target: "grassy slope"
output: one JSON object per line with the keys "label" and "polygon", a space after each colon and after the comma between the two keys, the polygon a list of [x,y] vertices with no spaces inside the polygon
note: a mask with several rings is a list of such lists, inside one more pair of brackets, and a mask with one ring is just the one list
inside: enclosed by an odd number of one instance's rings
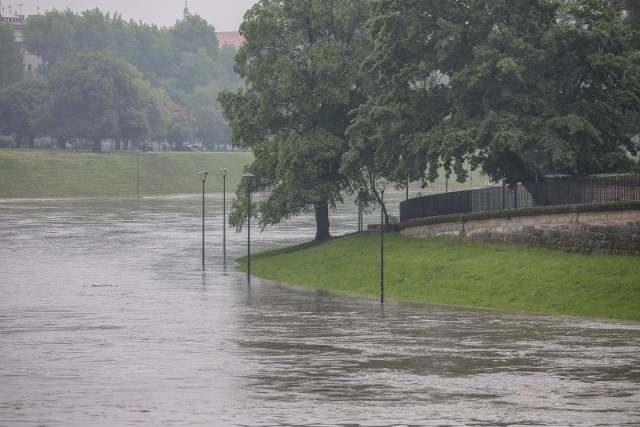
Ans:
{"label": "grassy slope", "polygon": [[[640,263],[637,257],[626,257],[593,255],[587,256],[503,245],[464,243],[438,239],[417,239],[404,237],[394,233],[385,235],[385,297],[402,300],[552,314],[607,318],[640,320]],[[380,284],[379,267],[380,235],[358,234],[331,240],[318,246],[313,244],[256,254],[252,258],[252,274],[281,282],[375,296],[379,295]]]}
{"label": "grassy slope", "polygon": [[[136,152],[111,152],[99,153],[51,150],[22,151],[10,149],[0,149],[0,198],[105,197],[132,197],[136,195],[136,177],[137,173]],[[227,189],[235,190],[243,172],[243,168],[253,160],[253,154],[244,152],[221,153],[217,152],[194,153],[188,152],[140,153],[140,195],[175,194],[193,194],[201,191],[201,184],[196,174],[203,169],[216,174],[224,166],[230,170],[227,181]],[[478,171],[474,171],[472,181],[460,184],[453,178],[448,180],[449,191],[468,189],[471,184],[483,184],[485,179]],[[222,192],[222,180],[209,178],[207,182],[207,192]],[[446,186],[444,176],[428,187],[434,191],[444,191]],[[421,190],[416,183],[411,184],[412,197]]]}
{"label": "grassy slope", "polygon": [[[73,197],[136,196],[137,164],[136,153],[131,152],[113,153],[97,153],[66,151],[32,151],[0,150],[0,198],[40,198]],[[140,175],[140,195],[175,194],[188,194],[202,192],[202,186],[198,173],[202,170],[206,170],[215,176],[210,176],[206,183],[208,192],[222,192],[222,179],[217,171],[224,167],[229,169],[227,180],[227,191],[233,191],[241,178],[244,166],[252,162],[253,154],[244,152],[224,153],[213,152],[207,153],[143,153],[139,153]]]}

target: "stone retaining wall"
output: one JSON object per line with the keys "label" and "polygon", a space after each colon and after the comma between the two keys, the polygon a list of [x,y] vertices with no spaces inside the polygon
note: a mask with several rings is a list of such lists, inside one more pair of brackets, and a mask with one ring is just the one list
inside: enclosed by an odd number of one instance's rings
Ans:
{"label": "stone retaining wall", "polygon": [[640,209],[593,212],[577,212],[481,219],[472,219],[406,227],[400,232],[404,235],[414,237],[424,237],[437,236],[474,241],[509,243],[583,253],[599,253],[633,255],[640,255]]}

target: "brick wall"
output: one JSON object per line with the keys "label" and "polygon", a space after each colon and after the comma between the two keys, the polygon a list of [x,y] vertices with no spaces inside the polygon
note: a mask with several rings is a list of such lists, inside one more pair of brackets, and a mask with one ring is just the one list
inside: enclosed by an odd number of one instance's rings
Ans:
{"label": "brick wall", "polygon": [[403,235],[415,237],[444,237],[464,240],[515,244],[583,253],[600,253],[630,255],[640,255],[640,209],[593,212],[577,212],[495,218],[462,220],[406,227],[401,230]]}

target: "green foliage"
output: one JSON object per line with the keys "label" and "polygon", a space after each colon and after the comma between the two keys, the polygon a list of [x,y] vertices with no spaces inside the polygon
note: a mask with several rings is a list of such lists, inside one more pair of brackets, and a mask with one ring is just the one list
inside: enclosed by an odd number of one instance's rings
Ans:
{"label": "green foliage", "polygon": [[[175,107],[168,105],[170,101],[184,109],[187,116],[193,111],[198,112],[198,107],[212,106],[218,109],[216,95],[224,87],[234,89],[240,86],[241,81],[233,72],[233,59],[236,49],[228,46],[218,49],[215,29],[200,17],[193,15],[169,28],[160,28],[142,23],[126,22],[117,14],[112,16],[97,9],[93,9],[77,14],[69,10],[62,12],[54,10],[30,19],[25,26],[25,37],[28,48],[43,58],[46,64],[41,70],[46,76],[56,64],[69,61],[72,56],[84,50],[96,52],[113,52],[137,68],[148,83],[137,80],[138,91],[149,101],[148,123],[151,129],[145,136],[160,137],[168,134],[173,143],[180,144],[205,132],[181,127],[175,123],[184,122],[183,117],[172,117]],[[119,136],[134,139],[142,136],[141,130],[146,128],[141,112],[134,109],[130,111],[130,122]],[[207,138],[227,138],[222,143],[229,142],[228,125],[212,116],[213,120],[207,126],[202,122],[200,127],[208,132]],[[196,118],[188,118],[186,122],[193,122]],[[66,136],[59,129],[57,135]],[[216,130],[211,129],[211,124],[217,126]],[[111,134],[103,134],[104,139]]]}
{"label": "green foliage", "polygon": [[0,91],[0,133],[11,134],[15,133],[17,136],[17,143],[20,144],[25,136],[28,137],[30,147],[33,148],[33,140],[37,131],[38,126],[42,126],[40,119],[43,114],[43,107],[46,103],[48,98],[48,93],[46,83],[38,80],[27,79],[6,88]]}
{"label": "green foliage", "polygon": [[23,57],[20,49],[15,41],[13,29],[10,24],[4,22],[0,22],[0,89],[20,81],[24,77],[23,62]]}
{"label": "green foliage", "polygon": [[145,104],[148,106],[148,111],[147,118],[150,129],[149,130],[149,136],[152,138],[158,138],[162,136],[166,133],[172,119],[170,112],[167,107],[170,103],[170,100],[166,92],[162,89],[151,87],[147,82],[137,81],[140,87]]}
{"label": "green foliage", "polygon": [[207,149],[213,149],[217,146],[222,145],[226,147],[226,143],[229,139],[229,130],[220,110],[217,106],[211,105],[201,105],[193,107],[190,115],[193,117],[195,126],[195,136]]}
{"label": "green foliage", "polygon": [[[588,256],[502,245],[463,243],[447,240],[403,237],[395,233],[387,233],[385,237],[385,297],[392,299],[431,303],[561,315],[640,320],[640,264],[637,257],[594,255]],[[379,267],[380,235],[359,234],[336,239],[317,245],[306,245],[252,255],[252,274],[269,279],[291,284],[373,296],[379,296],[380,284]]]}
{"label": "green foliage", "polygon": [[[248,86],[235,92],[225,91],[219,97],[225,115],[230,122],[234,143],[252,148],[256,157],[249,169],[255,176],[255,190],[266,192],[266,197],[259,205],[259,223],[264,227],[305,211],[315,211],[317,220],[317,239],[324,239],[329,235],[328,208],[341,200],[341,191],[350,189],[349,176],[340,170],[340,163],[347,146],[345,133],[349,112],[360,104],[363,98],[359,66],[369,48],[364,23],[368,15],[368,2],[363,0],[344,2],[320,2],[308,0],[294,0],[283,2],[262,0],[246,13],[241,29],[245,40],[236,57],[235,71],[247,80]],[[242,227],[246,203],[240,201],[234,207],[231,217],[235,226]],[[245,195],[239,192],[238,200]]]}
{"label": "green foliage", "polygon": [[76,14],[69,10],[61,12],[55,10],[31,18],[25,26],[25,40],[29,49],[43,58],[47,65],[42,69],[45,73],[59,61],[65,61],[74,53],[84,50],[105,51],[112,51],[137,67],[152,84],[157,85],[164,79],[175,79],[188,87],[188,92],[192,92],[195,85],[206,85],[212,80],[223,80],[227,83],[239,84],[237,77],[226,74],[221,70],[231,69],[233,48],[227,46],[221,62],[218,57],[218,49],[215,29],[198,16],[194,15],[185,20],[179,21],[172,28],[160,28],[142,23],[124,22],[119,14],[112,16],[97,9],[92,9]]}
{"label": "green foliage", "polygon": [[155,26],[140,23],[138,24],[129,24],[124,29],[128,35],[127,49],[123,49],[123,45],[119,44],[119,52],[127,61],[136,66],[153,85],[158,85],[161,78],[168,76],[176,63],[176,53],[169,32],[164,29],[160,29]]}
{"label": "green foliage", "polygon": [[41,57],[45,64],[41,71],[46,72],[47,67],[53,66],[59,60],[65,60],[69,55],[77,50],[75,37],[77,22],[81,18],[68,9],[62,12],[55,10],[30,18],[25,25],[24,30],[24,38],[29,51]]}
{"label": "green foliage", "polygon": [[440,167],[465,179],[464,162],[481,168],[496,181],[529,182],[546,173],[563,172],[582,174],[610,171],[627,171],[631,165],[626,153],[637,154],[639,146],[630,138],[639,131],[640,103],[639,33],[629,25],[630,19],[610,2],[579,0],[566,2],[559,11],[556,2],[546,0],[497,2],[453,2],[382,0],[376,3],[369,25],[375,47],[364,66],[375,79],[370,100],[357,111],[350,131],[352,159],[362,159],[361,152],[371,152],[368,164],[397,181],[404,174],[426,182],[436,179]]}
{"label": "green foliage", "polygon": [[68,62],[58,63],[51,72],[48,78],[52,116],[56,126],[58,135],[65,137],[79,137],[94,140],[94,151],[100,151],[100,141],[107,138],[122,139],[136,138],[144,135],[150,130],[147,118],[148,106],[143,95],[145,86],[138,72],[129,64],[112,53],[92,51],[85,51],[74,55]]}
{"label": "green foliage", "polygon": [[202,48],[206,54],[213,59],[216,59],[218,54],[218,43],[216,34],[214,28],[206,22],[203,18],[197,15],[190,15],[183,20],[178,21],[170,30],[176,50],[180,52],[197,53]]}
{"label": "green foliage", "polygon": [[185,141],[191,140],[193,137],[193,130],[195,126],[195,122],[192,116],[189,115],[186,110],[176,103],[170,102],[163,107],[171,119],[171,120],[167,127],[167,131],[164,138],[172,144],[176,148],[181,148]]}

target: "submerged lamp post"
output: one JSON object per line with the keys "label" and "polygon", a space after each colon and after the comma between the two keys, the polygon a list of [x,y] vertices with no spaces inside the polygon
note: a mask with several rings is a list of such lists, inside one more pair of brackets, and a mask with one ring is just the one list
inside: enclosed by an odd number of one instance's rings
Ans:
{"label": "submerged lamp post", "polygon": [[251,213],[251,179],[256,176],[251,173],[245,173],[243,176],[247,178],[247,198],[248,202],[247,209],[248,214],[247,217],[248,221],[247,228],[247,278],[248,285],[250,285],[251,269],[251,256],[250,235]]}
{"label": "submerged lamp post", "polygon": [[136,196],[138,200],[140,197],[139,185],[140,177],[140,151],[138,148],[136,151],[136,168],[137,172],[136,177]]}
{"label": "submerged lamp post", "polygon": [[205,182],[209,172],[203,171],[199,173],[202,183],[202,264],[204,269],[205,263]]}
{"label": "submerged lamp post", "polygon": [[226,178],[228,170],[227,168],[221,168],[220,172],[223,178],[223,262],[226,263]]}
{"label": "submerged lamp post", "polygon": [[388,181],[383,178],[376,181],[376,188],[380,191],[381,195],[381,217],[380,228],[381,242],[380,265],[380,298],[381,304],[385,303],[384,302],[384,192],[387,185]]}

